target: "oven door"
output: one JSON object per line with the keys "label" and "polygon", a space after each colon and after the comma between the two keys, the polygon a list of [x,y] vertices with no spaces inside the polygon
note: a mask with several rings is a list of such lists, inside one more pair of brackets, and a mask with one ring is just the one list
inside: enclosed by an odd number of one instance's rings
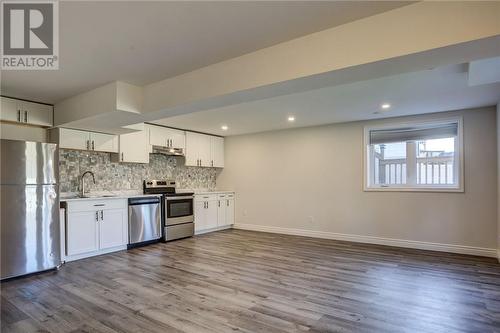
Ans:
{"label": "oven door", "polygon": [[174,225],[178,224],[194,222],[194,217],[193,213],[194,205],[194,196],[177,196],[175,197],[165,197],[165,222],[166,226]]}

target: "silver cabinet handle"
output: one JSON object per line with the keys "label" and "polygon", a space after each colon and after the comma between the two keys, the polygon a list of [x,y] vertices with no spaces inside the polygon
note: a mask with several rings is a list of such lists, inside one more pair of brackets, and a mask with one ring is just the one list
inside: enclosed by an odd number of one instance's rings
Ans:
{"label": "silver cabinet handle", "polygon": [[94,140],[92,140],[92,150],[95,150]]}
{"label": "silver cabinet handle", "polygon": [[220,199],[218,202],[218,207],[220,207]]}
{"label": "silver cabinet handle", "polygon": [[99,213],[97,210],[95,213],[96,217],[96,221],[99,221]]}
{"label": "silver cabinet handle", "polygon": [[214,166],[213,159],[211,162],[211,166],[213,167]]}
{"label": "silver cabinet handle", "polygon": [[229,206],[229,200],[225,200],[227,201],[227,206]]}
{"label": "silver cabinet handle", "polygon": [[101,210],[100,212],[101,218],[101,222],[103,219],[103,210]]}
{"label": "silver cabinet handle", "polygon": [[124,154],[122,151],[121,156],[121,161],[124,161]]}
{"label": "silver cabinet handle", "polygon": [[21,111],[19,108],[18,113],[17,117],[19,123],[20,121],[21,123]]}
{"label": "silver cabinet handle", "polygon": [[24,113],[24,122],[27,123],[28,121],[28,111],[25,110]]}

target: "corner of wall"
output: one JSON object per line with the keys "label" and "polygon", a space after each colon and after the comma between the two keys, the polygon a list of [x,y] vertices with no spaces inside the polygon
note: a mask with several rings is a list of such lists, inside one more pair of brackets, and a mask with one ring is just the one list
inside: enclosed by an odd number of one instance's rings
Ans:
{"label": "corner of wall", "polygon": [[497,258],[500,263],[500,100],[497,105],[496,119],[497,125]]}

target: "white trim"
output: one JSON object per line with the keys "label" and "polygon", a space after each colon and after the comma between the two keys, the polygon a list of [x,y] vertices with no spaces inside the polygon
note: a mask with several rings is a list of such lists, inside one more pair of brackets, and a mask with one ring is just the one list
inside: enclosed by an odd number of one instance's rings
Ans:
{"label": "white trim", "polygon": [[[450,117],[421,120],[412,120],[404,122],[392,122],[389,120],[383,124],[366,125],[363,129],[363,191],[368,192],[374,191],[377,192],[389,191],[404,192],[465,192],[464,181],[464,156],[463,123],[463,116],[457,116],[455,117]],[[368,148],[369,136],[370,130],[379,130],[393,128],[414,126],[416,125],[423,126],[428,125],[445,124],[455,122],[458,124],[458,133],[456,143],[459,161],[454,163],[454,167],[456,176],[458,182],[458,186],[452,185],[402,185],[382,186],[370,185],[370,178],[367,172],[372,169],[369,164],[371,160],[369,157],[370,152]]]}
{"label": "white trim", "polygon": [[238,229],[274,233],[292,235],[320,238],[363,243],[383,245],[408,248],[455,253],[472,255],[489,257],[500,258],[500,253],[497,255],[497,249],[491,248],[486,248],[449,244],[435,243],[409,240],[386,238],[370,236],[347,234],[300,229],[276,227],[248,224],[235,224],[233,228]]}
{"label": "white trim", "polygon": [[73,255],[64,257],[64,262],[69,262],[82,259],[101,255],[124,250],[127,250],[127,245],[120,245],[118,246],[106,249],[90,252],[85,252],[87,253]]}
{"label": "white trim", "polygon": [[230,229],[234,226],[232,225],[226,225],[224,226],[220,226],[212,228],[195,231],[195,235],[199,235],[212,232],[223,230]]}

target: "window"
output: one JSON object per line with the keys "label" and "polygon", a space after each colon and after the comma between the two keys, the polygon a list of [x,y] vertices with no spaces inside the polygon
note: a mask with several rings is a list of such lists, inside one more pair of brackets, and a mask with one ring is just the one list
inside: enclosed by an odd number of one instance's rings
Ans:
{"label": "window", "polygon": [[414,122],[410,123],[365,128],[365,171],[366,175],[365,182],[365,190],[440,191],[463,191],[462,160],[462,119],[456,118],[431,122],[419,123]]}

